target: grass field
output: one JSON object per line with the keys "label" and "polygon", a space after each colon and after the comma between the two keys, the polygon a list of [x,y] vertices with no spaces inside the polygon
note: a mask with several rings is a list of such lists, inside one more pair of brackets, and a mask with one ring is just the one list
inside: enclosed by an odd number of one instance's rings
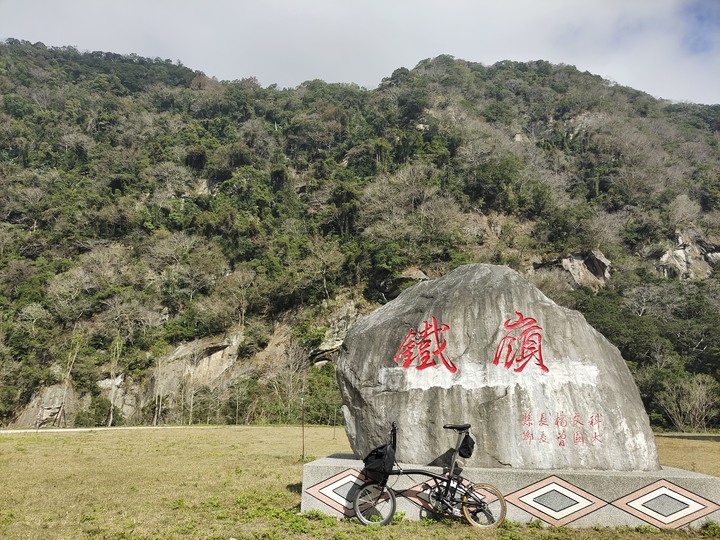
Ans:
{"label": "grass field", "polygon": [[[299,514],[301,493],[303,442],[300,427],[154,428],[0,434],[0,537],[4,540],[29,539],[240,539],[323,539],[334,540],[367,539],[496,538],[506,540],[532,539],[699,538],[720,533],[718,524],[696,531],[662,532],[648,529],[589,529],[545,528],[530,524],[511,523],[497,531],[477,531],[460,522],[447,523],[406,521],[381,528],[364,528],[353,520],[338,521],[315,512]],[[679,440],[660,437],[658,443],[662,464],[720,476],[719,442]],[[350,450],[342,428],[305,428],[305,461]]]}

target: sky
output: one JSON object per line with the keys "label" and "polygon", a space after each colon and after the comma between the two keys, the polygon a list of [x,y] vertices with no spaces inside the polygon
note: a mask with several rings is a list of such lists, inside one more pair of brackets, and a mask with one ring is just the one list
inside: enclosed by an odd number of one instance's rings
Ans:
{"label": "sky", "polygon": [[74,46],[80,51],[101,51],[172,60],[222,81],[254,77],[264,86],[295,87],[308,80],[320,79],[330,83],[354,83],[373,90],[398,67],[414,68],[421,60],[444,54],[487,65],[504,60],[524,61],[545,60],[555,64],[566,64],[666,100],[720,105],[720,0],[264,0],[0,0],[0,40],[12,38],[53,46]]}

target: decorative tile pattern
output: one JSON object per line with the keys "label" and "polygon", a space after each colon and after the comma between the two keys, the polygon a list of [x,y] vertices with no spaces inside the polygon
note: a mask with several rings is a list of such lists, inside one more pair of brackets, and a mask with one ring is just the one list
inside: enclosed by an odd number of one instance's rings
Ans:
{"label": "decorative tile pattern", "polygon": [[305,490],[309,494],[331,508],[347,517],[351,517],[355,515],[353,503],[355,492],[367,479],[361,473],[354,469],[348,469]]}
{"label": "decorative tile pattern", "polygon": [[[720,510],[720,505],[664,479],[646,486],[610,503],[614,507],[658,528],[677,529]],[[610,504],[556,476],[550,476],[542,480],[505,496],[506,501],[550,525],[564,526]],[[356,491],[368,479],[356,469],[347,469],[306,489],[306,493],[342,516],[354,517],[352,504]],[[406,498],[419,507],[432,513],[433,507],[428,493],[438,484],[433,478],[409,488],[396,492],[397,496]]]}
{"label": "decorative tile pattern", "polygon": [[657,527],[675,529],[680,527],[720,509],[720,506],[666,480],[660,480],[611,503],[616,507],[621,509],[640,519]]}
{"label": "decorative tile pattern", "polygon": [[607,505],[606,502],[556,476],[551,476],[506,496],[507,501],[524,510],[539,519],[555,526],[563,526],[595,511]]}
{"label": "decorative tile pattern", "polygon": [[400,496],[406,498],[414,504],[430,512],[434,510],[429,498],[429,493],[431,489],[434,489],[436,482],[432,480],[430,481],[417,484],[399,493]]}
{"label": "decorative tile pattern", "polygon": [[[429,478],[426,482],[422,482],[402,491],[397,494],[409,500],[414,504],[430,512],[434,512],[434,508],[430,500],[430,492],[438,485],[438,481],[433,478]],[[464,478],[464,485],[469,486],[473,483]]]}

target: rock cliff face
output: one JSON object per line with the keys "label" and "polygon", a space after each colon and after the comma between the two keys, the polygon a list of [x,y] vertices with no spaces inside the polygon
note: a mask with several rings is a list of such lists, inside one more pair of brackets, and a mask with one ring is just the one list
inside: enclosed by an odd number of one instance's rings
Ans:
{"label": "rock cliff face", "polygon": [[699,279],[704,279],[710,276],[713,268],[720,259],[720,247],[717,243],[705,238],[696,230],[690,229],[687,233],[675,232],[674,246],[663,253],[656,265],[661,275],[666,278],[678,278],[682,280]]}
{"label": "rock cliff face", "polygon": [[[151,422],[153,410],[162,409],[165,414],[156,420],[162,422],[185,422],[189,421],[188,404],[192,394],[202,388],[216,389],[228,388],[235,380],[251,378],[259,367],[279,362],[293,334],[291,320],[276,324],[266,348],[249,357],[241,355],[240,350],[246,339],[245,330],[240,326],[233,327],[224,335],[210,337],[179,345],[166,356],[159,358],[153,370],[143,380],[134,380],[128,373],[121,373],[114,379],[107,378],[97,382],[100,395],[112,401],[129,425]],[[39,415],[62,406],[64,420],[54,424],[73,427],[76,414],[91,407],[91,396],[78,393],[72,385],[58,384],[40,389],[18,415],[10,427],[29,427],[34,425]],[[310,353],[313,361],[333,360],[348,331],[359,315],[355,301],[347,299],[333,308],[327,319],[328,328],[319,347]],[[58,365],[56,374],[60,379],[62,374]]]}
{"label": "rock cliff face", "polygon": [[572,288],[585,287],[595,290],[602,288],[610,277],[610,273],[611,263],[603,254],[597,251],[591,251],[581,254],[571,254],[561,258],[546,262],[534,265],[535,270],[546,268],[559,268],[565,271],[568,276],[568,281]]}
{"label": "rock cliff face", "polygon": [[[44,388],[34,396],[29,405],[25,407],[11,427],[27,427],[36,426],[38,422],[48,425],[63,427],[68,426],[68,418],[72,419],[77,412],[78,408],[89,404],[89,397],[84,404],[72,387],[65,388],[62,384],[56,384]],[[52,416],[48,417],[42,414],[46,411],[56,413],[61,412],[61,417]]]}
{"label": "rock cliff face", "polygon": [[410,463],[441,463],[454,443],[454,434],[441,428],[446,423],[470,423],[478,446],[466,466],[544,469],[659,470],[654,438],[635,383],[618,350],[586,323],[581,314],[556,305],[520,275],[506,267],[487,265],[466,265],[437,280],[417,284],[386,305],[355,323],[344,341],[337,367],[347,431],[353,450],[359,458],[386,439],[390,422],[399,422],[398,460]]}

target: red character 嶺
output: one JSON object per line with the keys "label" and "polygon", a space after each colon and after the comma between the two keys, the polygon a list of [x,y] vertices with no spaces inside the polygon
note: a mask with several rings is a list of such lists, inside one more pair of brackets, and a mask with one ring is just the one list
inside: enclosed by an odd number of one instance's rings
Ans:
{"label": "red character \u5dba", "polygon": [[541,347],[542,339],[541,328],[533,317],[524,317],[521,312],[515,312],[518,317],[517,321],[505,320],[504,327],[508,332],[502,339],[496,349],[493,364],[498,366],[502,357],[504,367],[508,369],[514,366],[514,372],[522,372],[530,361],[534,360],[537,366],[544,372],[549,371],[543,360]]}

